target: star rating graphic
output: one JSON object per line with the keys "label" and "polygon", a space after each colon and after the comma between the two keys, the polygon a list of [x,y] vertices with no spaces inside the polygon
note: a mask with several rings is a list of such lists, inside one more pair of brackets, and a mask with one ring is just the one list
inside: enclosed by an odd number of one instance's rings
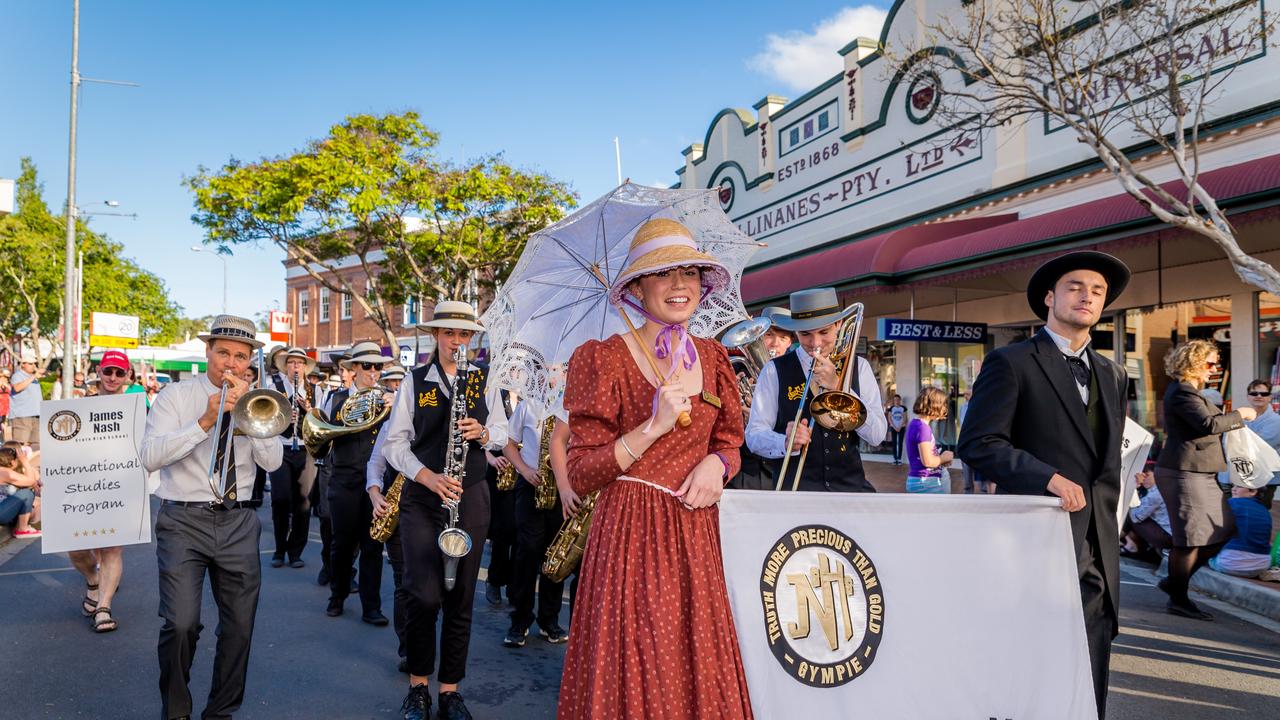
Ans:
{"label": "star rating graphic", "polygon": [[92,529],[81,531],[73,532],[73,537],[77,538],[103,535],[103,536],[116,534],[117,530],[114,528],[102,528],[100,529]]}

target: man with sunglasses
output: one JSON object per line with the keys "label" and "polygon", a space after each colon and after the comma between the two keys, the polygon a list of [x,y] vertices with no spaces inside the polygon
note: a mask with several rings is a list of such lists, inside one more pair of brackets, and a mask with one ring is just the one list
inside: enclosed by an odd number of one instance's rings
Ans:
{"label": "man with sunglasses", "polygon": [[[1280,415],[1272,409],[1272,386],[1268,380],[1257,379],[1250,383],[1247,390],[1249,404],[1256,412],[1256,418],[1245,425],[1256,433],[1273,448],[1280,450]],[[1255,499],[1270,510],[1277,486],[1280,485],[1280,472],[1276,472],[1268,485],[1259,489]]]}
{"label": "man with sunglasses", "polygon": [[[367,467],[383,422],[360,431],[336,436],[332,442],[331,471],[328,487],[329,512],[333,536],[330,563],[330,597],[326,613],[330,618],[343,614],[345,600],[351,591],[351,568],[359,549],[359,590],[363,622],[376,626],[385,626],[390,622],[381,611],[382,544],[369,536],[373,513],[371,500],[365,491]],[[350,359],[342,361],[342,367],[353,374],[353,387],[336,392],[330,402],[330,423],[337,423],[336,417],[347,400],[359,391],[378,387],[382,368],[393,360],[382,355],[377,343],[366,341],[353,346]]]}

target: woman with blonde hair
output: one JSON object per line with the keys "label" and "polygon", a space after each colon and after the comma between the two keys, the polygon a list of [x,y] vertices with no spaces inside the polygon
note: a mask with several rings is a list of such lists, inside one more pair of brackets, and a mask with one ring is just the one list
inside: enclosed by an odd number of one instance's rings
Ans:
{"label": "woman with blonde hair", "polygon": [[1207,340],[1193,340],[1174,347],[1165,357],[1166,372],[1173,381],[1164,394],[1164,426],[1167,438],[1156,464],[1156,484],[1168,507],[1173,544],[1169,558],[1169,576],[1158,584],[1169,596],[1166,612],[1194,619],[1211,620],[1213,615],[1200,609],[1186,594],[1190,577],[1213,557],[1233,535],[1234,519],[1226,498],[1216,481],[1217,473],[1227,469],[1221,434],[1241,427],[1256,416],[1255,410],[1247,407],[1225,414],[1202,396],[1201,392],[1210,377],[1220,366],[1218,346]]}
{"label": "woman with blonde hair", "polygon": [[932,386],[925,386],[921,390],[912,408],[915,416],[906,429],[906,448],[909,470],[905,489],[912,493],[950,493],[949,476],[946,467],[955,459],[952,451],[939,452],[930,426],[931,422],[944,419],[948,412],[946,392]]}

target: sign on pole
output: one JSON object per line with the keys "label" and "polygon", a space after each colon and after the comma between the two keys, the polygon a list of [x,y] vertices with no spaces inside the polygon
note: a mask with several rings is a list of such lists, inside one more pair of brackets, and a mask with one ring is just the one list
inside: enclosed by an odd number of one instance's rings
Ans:
{"label": "sign on pole", "polygon": [[138,393],[43,402],[41,406],[42,550],[44,554],[150,542],[150,513],[146,477],[138,453],[146,419],[145,394]]}
{"label": "sign on pole", "polygon": [[99,312],[92,312],[91,316],[90,345],[96,347],[119,348],[137,348],[139,344],[139,317]]}
{"label": "sign on pole", "polygon": [[270,335],[272,341],[289,342],[291,334],[292,322],[292,314],[284,311],[272,310],[269,315]]}

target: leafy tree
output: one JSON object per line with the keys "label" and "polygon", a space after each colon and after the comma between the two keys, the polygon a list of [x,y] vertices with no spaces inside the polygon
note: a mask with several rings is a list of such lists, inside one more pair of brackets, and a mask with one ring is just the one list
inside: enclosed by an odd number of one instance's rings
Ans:
{"label": "leafy tree", "polygon": [[[56,348],[61,348],[60,326],[62,317],[65,220],[52,214],[45,200],[35,164],[28,158],[23,158],[16,188],[18,206],[15,214],[0,219],[0,275],[11,292],[0,293],[0,342],[25,344],[40,352],[42,338]],[[83,287],[86,318],[89,311],[111,312],[139,316],[141,342],[166,342],[175,335],[180,308],[169,299],[164,282],[121,254],[123,246],[77,221],[77,249],[83,254],[84,270]],[[52,355],[39,358],[41,368],[48,368]]]}
{"label": "leafy tree", "polygon": [[[335,295],[346,295],[379,325],[389,346],[397,345],[393,308],[418,295],[456,295],[461,278],[482,275],[486,283],[501,277],[522,249],[528,234],[561,216],[574,198],[564,185],[541,175],[519,172],[492,157],[462,169],[450,167],[433,156],[439,136],[422,123],[417,113],[353,116],[332,127],[327,136],[290,155],[247,163],[233,158],[216,173],[203,168],[184,182],[194,195],[196,211],[192,219],[206,230],[206,242],[223,247],[270,242]],[[337,273],[340,260],[355,257],[361,273]]]}

